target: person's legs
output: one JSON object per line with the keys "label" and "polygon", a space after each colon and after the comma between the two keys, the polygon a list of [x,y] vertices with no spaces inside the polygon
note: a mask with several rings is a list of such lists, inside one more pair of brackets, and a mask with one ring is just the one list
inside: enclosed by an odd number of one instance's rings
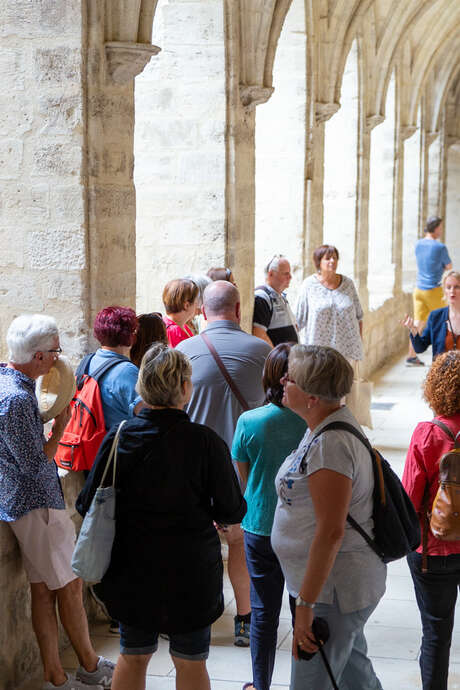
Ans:
{"label": "person's legs", "polygon": [[60,618],[63,626],[82,667],[87,671],[92,672],[96,670],[99,658],[95,652],[90,639],[87,617],[83,604],[82,591],[82,583],[80,578],[76,578],[65,586],[56,592]]}
{"label": "person's legs", "polygon": [[273,672],[276,650],[277,634],[284,584],[284,578],[278,560],[271,547],[270,537],[260,536],[245,531],[244,537],[247,565],[250,577],[251,587],[250,591],[252,612],[251,617],[251,630],[250,641],[253,676],[253,683],[257,690],[269,690]]}
{"label": "person's legs", "polygon": [[[330,637],[323,648],[330,665],[336,683],[345,690],[382,690],[381,685],[367,656],[367,650],[363,633],[363,628],[375,605],[362,610],[346,614],[341,613],[336,599],[332,605],[317,604],[315,608],[315,616],[322,617],[329,623]],[[323,661],[319,652],[312,659],[296,661],[293,656],[290,690],[304,690],[311,687],[315,690],[330,690],[331,683]],[[361,661],[361,667],[356,662],[359,657]],[[350,659],[353,659],[351,666],[347,669]],[[340,684],[344,673],[344,683]]]}
{"label": "person's legs", "polygon": [[250,583],[244,549],[244,535],[243,531],[239,525],[232,525],[222,531],[224,538],[228,545],[228,572],[230,581],[234,592],[237,610],[237,614],[241,616],[247,615],[251,611],[250,596]]}
{"label": "person's legs", "polygon": [[172,659],[174,663],[176,671],[176,690],[210,690],[210,682],[206,667],[206,660],[188,660],[176,657],[172,654]]}
{"label": "person's legs", "polygon": [[44,583],[31,583],[31,610],[32,624],[37,640],[44,670],[44,679],[56,685],[64,684],[66,676],[59,657],[58,636],[58,628],[56,612],[56,593],[48,588]]}
{"label": "person's legs", "polygon": [[423,633],[422,637],[420,662],[423,690],[446,690],[447,686],[449,659],[452,633],[457,595],[457,588],[460,582],[460,555],[456,555],[445,557],[438,556],[428,557],[428,573],[423,573],[421,568],[422,556],[416,552],[408,555],[408,562],[414,584],[416,597],[421,616]]}
{"label": "person's legs", "polygon": [[211,626],[186,633],[170,633],[170,653],[176,669],[176,690],[210,690],[210,682],[206,667],[206,661],[209,651],[211,632]]}
{"label": "person's legs", "polygon": [[128,654],[130,655],[120,654],[117,661],[112,681],[112,690],[145,690],[146,682],[146,674],[148,663],[153,654],[138,655]]}

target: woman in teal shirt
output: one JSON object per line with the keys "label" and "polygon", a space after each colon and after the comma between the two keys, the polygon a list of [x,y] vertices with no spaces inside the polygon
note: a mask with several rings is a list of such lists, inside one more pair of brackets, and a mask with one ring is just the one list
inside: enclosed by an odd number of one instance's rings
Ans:
{"label": "woman in teal shirt", "polygon": [[251,582],[251,605],[252,609],[250,641],[253,675],[253,681],[244,687],[260,690],[269,690],[273,671],[276,650],[277,632],[284,585],[284,579],[278,560],[271,547],[270,537],[277,500],[274,482],[276,474],[287,456],[297,447],[306,431],[305,421],[282,405],[283,387],[279,382],[287,371],[289,352],[294,343],[281,343],[272,350],[266,360],[263,376],[263,385],[265,393],[265,404],[261,407],[247,411],[239,417],[232,445],[232,458],[236,461],[242,482],[246,486],[245,497],[247,504],[247,512],[241,525],[244,531],[246,559]]}

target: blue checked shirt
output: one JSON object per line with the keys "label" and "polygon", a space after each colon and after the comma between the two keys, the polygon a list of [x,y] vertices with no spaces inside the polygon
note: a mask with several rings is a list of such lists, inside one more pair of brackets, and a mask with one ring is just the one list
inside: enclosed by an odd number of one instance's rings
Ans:
{"label": "blue checked shirt", "polygon": [[65,505],[55,463],[49,461],[43,449],[43,445],[45,440],[35,392],[35,381],[19,371],[0,365],[0,520],[7,521],[17,520],[34,509],[45,508],[64,509]]}

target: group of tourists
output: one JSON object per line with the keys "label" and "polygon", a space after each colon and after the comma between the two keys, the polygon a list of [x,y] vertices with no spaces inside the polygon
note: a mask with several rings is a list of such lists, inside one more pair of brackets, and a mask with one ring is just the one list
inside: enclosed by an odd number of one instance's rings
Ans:
{"label": "group of tourists", "polygon": [[[101,483],[112,446],[117,442],[116,490],[116,529],[109,568],[93,592],[110,613],[112,630],[120,634],[120,655],[116,665],[95,654],[90,642],[81,585],[70,564],[76,534],[66,511],[56,467],[59,446],[69,445],[68,423],[76,407],[58,413],[47,441],[34,389],[37,378],[47,375],[62,353],[56,320],[44,315],[19,316],[11,323],[7,336],[9,362],[0,367],[0,519],[9,523],[19,543],[32,594],[32,621],[44,666],[44,690],[145,689],[147,666],[161,635],[168,635],[178,690],[209,690],[207,667],[212,625],[224,611],[221,540],[228,544],[228,572],[236,601],[235,645],[250,646],[253,677],[243,687],[270,690],[283,591],[288,589],[293,623],[291,690],[328,690],[331,682],[313,631],[316,617],[327,621],[330,637],[322,645],[338,687],[367,690],[382,689],[367,653],[364,625],[385,592],[386,565],[347,519],[350,515],[369,536],[373,533],[374,474],[368,449],[360,439],[361,428],[345,403],[352,388],[356,363],[363,358],[363,313],[353,281],[337,272],[339,253],[336,247],[322,244],[313,254],[316,272],[303,282],[295,311],[284,295],[292,277],[288,258],[277,254],[267,263],[264,284],[256,288],[252,336],[240,328],[240,297],[232,269],[213,267],[206,276],[191,275],[168,282],[163,291],[164,313],[137,314],[129,307],[113,306],[102,309],[94,321],[94,335],[100,346],[79,372],[78,381],[97,379],[106,435],[90,465],[76,507],[85,516]],[[419,514],[425,544],[408,557],[423,625],[421,665],[424,688],[446,690],[451,636],[457,587],[460,582],[460,541],[441,540],[426,531],[425,515],[437,492],[439,459],[452,448],[460,427],[460,353],[456,349],[460,310],[460,274],[449,269],[441,283],[448,303],[440,317],[430,315],[426,330],[411,335],[415,348],[433,344],[434,362],[425,383],[424,395],[436,417],[416,427],[408,452],[403,482]],[[80,663],[75,678],[66,674],[59,659],[56,608]]]}

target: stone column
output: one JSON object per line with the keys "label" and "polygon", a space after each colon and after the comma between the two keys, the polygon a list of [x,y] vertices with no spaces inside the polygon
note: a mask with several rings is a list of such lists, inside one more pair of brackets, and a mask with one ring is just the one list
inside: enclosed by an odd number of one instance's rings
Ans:
{"label": "stone column", "polygon": [[[122,304],[135,308],[136,290],[135,215],[135,191],[133,182],[134,78],[160,49],[149,44],[114,40],[107,41],[106,36],[117,38],[117,26],[123,38],[126,33],[128,20],[115,23],[112,14],[105,15],[105,3],[100,0],[91,0],[87,5],[86,122],[87,160],[84,174],[87,191],[88,263],[90,268],[89,285],[89,326],[99,309],[110,304]],[[137,33],[137,24],[132,30]]]}
{"label": "stone column", "polygon": [[403,257],[403,225],[404,191],[405,140],[415,133],[416,127],[412,126],[397,127],[395,153],[394,189],[393,220],[392,255],[392,261],[395,266],[395,278],[394,282],[393,295],[396,296],[402,291],[403,283],[402,269]]}

